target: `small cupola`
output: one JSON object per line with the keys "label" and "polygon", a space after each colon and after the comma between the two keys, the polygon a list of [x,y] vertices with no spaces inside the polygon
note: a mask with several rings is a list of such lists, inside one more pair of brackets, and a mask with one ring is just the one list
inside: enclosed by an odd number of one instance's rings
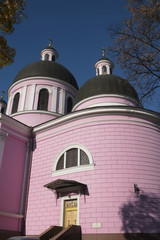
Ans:
{"label": "small cupola", "polygon": [[95,67],[96,71],[96,75],[101,75],[112,74],[114,66],[113,62],[109,60],[109,59],[105,57],[105,50],[106,49],[102,48],[102,57],[96,62]]}
{"label": "small cupola", "polygon": [[44,61],[55,61],[58,57],[58,53],[52,46],[52,42],[53,42],[51,38],[50,41],[50,42],[48,47],[44,48],[41,52],[41,60]]}
{"label": "small cupola", "polygon": [[6,92],[2,91],[2,95],[0,99],[0,113],[5,113],[6,111],[7,104],[5,100],[3,99],[4,97],[4,93]]}

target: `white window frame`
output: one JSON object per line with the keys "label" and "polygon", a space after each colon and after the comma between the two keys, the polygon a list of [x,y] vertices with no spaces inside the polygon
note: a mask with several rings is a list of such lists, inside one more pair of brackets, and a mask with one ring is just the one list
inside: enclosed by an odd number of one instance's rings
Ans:
{"label": "white window frame", "polygon": [[79,222],[79,208],[80,198],[80,194],[78,195],[69,195],[61,198],[61,211],[60,222],[60,226],[64,227],[63,226],[64,220],[64,204],[65,200],[68,200],[77,199],[77,225],[81,224]]}
{"label": "white window frame", "polygon": [[[91,154],[87,148],[81,145],[77,144],[73,144],[66,147],[60,152],[56,158],[55,162],[53,167],[52,176],[59,176],[64,174],[68,174],[70,173],[83,171],[94,170],[94,166],[93,159],[91,155]],[[78,166],[70,167],[71,168],[66,168],[66,163],[65,158],[66,160],[66,154],[67,150],[69,150],[73,148],[77,148],[78,150]],[[84,151],[87,155],[89,159],[89,164],[85,165],[80,165],[80,150]],[[57,164],[60,158],[64,153],[64,169],[58,170],[56,170]]]}
{"label": "white window frame", "polygon": [[47,89],[49,93],[49,94],[53,92],[52,91],[51,87],[50,87],[43,85],[37,85],[36,90],[36,91],[38,94],[39,97],[39,93],[41,89]]}

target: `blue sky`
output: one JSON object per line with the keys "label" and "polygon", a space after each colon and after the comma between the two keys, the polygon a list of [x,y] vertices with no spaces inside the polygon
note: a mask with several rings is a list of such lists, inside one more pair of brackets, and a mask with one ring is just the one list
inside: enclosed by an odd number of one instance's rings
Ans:
{"label": "blue sky", "polygon": [[[21,24],[16,26],[15,32],[11,35],[7,37],[8,41],[11,46],[16,48],[16,54],[15,61],[11,66],[6,66],[0,71],[1,85],[0,91],[5,90],[5,99],[7,102],[7,91],[14,79],[16,75],[23,67],[32,62],[40,60],[40,51],[49,44],[49,38],[53,38],[53,47],[58,51],[59,55],[57,62],[63,65],[69,69],[77,80],[79,87],[80,87],[89,79],[95,75],[94,63],[102,56],[102,46],[106,49],[113,43],[107,28],[110,25],[120,21],[124,17],[128,16],[129,14],[125,7],[126,3],[125,0],[83,0],[79,1],[71,0],[27,0],[25,11],[27,18]],[[119,69],[115,66],[114,74],[123,77],[123,71]],[[110,60],[114,62],[114,58]]]}

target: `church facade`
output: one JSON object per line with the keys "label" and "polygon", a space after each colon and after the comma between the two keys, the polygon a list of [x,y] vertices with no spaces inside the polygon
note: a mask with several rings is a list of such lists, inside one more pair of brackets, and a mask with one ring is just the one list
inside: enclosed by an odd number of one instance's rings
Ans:
{"label": "church facade", "polygon": [[28,235],[38,235],[52,225],[67,227],[71,225],[80,225],[82,229],[83,239],[129,239],[128,235],[140,234],[145,236],[150,234],[151,239],[160,233],[160,114],[143,108],[139,101],[137,93],[133,87],[124,79],[112,74],[114,65],[103,53],[101,58],[95,64],[96,75],[90,79],[79,89],[74,76],[64,67],[56,62],[58,55],[57,51],[50,45],[41,51],[41,60],[27,65],[18,73],[8,91],[8,105],[1,97],[0,104],[1,112],[0,155],[0,231],[9,231],[22,232]]}

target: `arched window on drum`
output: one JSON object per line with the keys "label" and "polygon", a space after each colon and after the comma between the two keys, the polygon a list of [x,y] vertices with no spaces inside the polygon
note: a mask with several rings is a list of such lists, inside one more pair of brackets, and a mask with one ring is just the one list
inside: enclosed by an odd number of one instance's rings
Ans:
{"label": "arched window on drum", "polygon": [[103,66],[102,69],[102,73],[103,75],[107,74],[107,70],[106,66]]}
{"label": "arched window on drum", "polygon": [[49,97],[49,93],[47,89],[44,88],[40,90],[39,93],[38,103],[37,110],[42,110],[47,111],[48,109],[48,103]]}
{"label": "arched window on drum", "polygon": [[16,113],[18,111],[18,107],[19,103],[20,93],[19,92],[15,94],[13,101],[12,109],[11,114]]}
{"label": "arched window on drum", "polygon": [[45,54],[45,60],[48,61],[49,59],[49,54]]}
{"label": "arched window on drum", "polygon": [[67,102],[67,114],[71,112],[72,110],[73,105],[73,101],[71,97],[68,97]]}

